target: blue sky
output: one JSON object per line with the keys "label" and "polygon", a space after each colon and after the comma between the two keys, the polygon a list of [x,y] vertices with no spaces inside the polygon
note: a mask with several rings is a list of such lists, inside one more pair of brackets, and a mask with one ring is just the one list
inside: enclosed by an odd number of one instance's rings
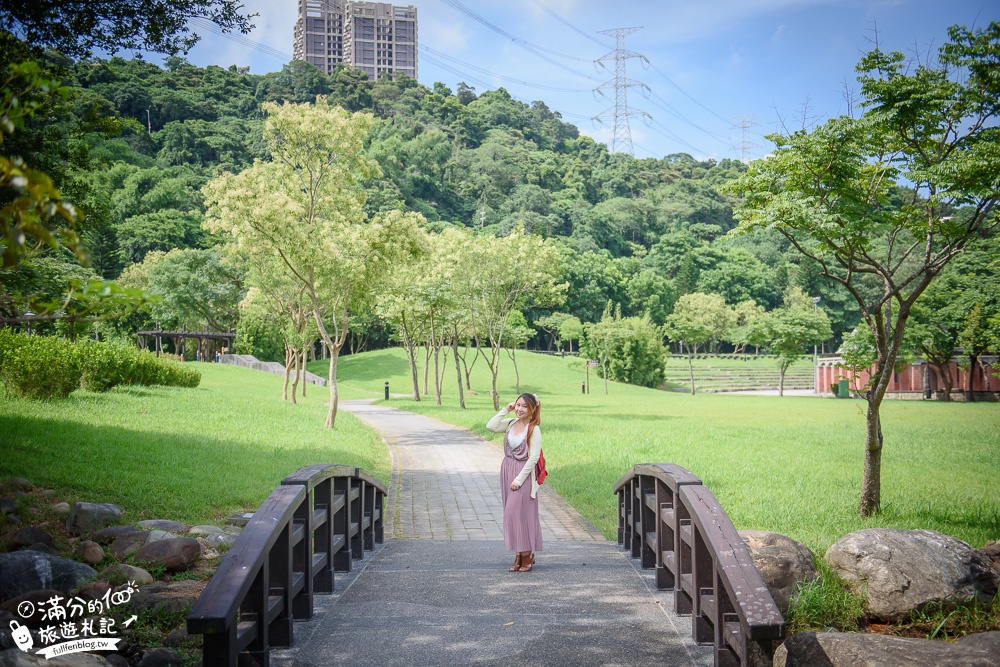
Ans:
{"label": "blue sky", "polygon": [[[614,79],[613,61],[603,70],[592,62],[614,50],[614,40],[597,32],[623,27],[642,27],[625,40],[627,50],[645,55],[649,64],[633,58],[626,61],[627,78],[648,84],[649,93],[637,87],[628,90],[628,106],[651,115],[629,119],[635,155],[642,158],[684,151],[702,160],[765,156],[771,145],[763,136],[777,130],[814,124],[846,112],[845,89],[857,90],[854,68],[861,55],[878,42],[884,50],[899,50],[909,55],[933,53],[947,38],[948,25],[983,26],[1000,19],[1000,4],[993,0],[689,0],[669,3],[650,0],[410,0],[419,10],[419,82],[429,86],[438,80],[453,89],[462,80],[480,92],[501,86],[522,101],[542,100],[586,134],[607,142],[612,136],[610,121],[596,124],[591,118],[613,107],[612,90],[602,97],[593,89]],[[245,0],[246,9],[257,14],[255,31],[241,39],[230,39],[193,27],[204,39],[186,56],[194,65],[247,66],[256,74],[279,70],[286,60],[274,54],[291,54],[297,0]],[[471,12],[510,36],[505,36],[472,17]],[[748,124],[746,137],[739,125]]]}

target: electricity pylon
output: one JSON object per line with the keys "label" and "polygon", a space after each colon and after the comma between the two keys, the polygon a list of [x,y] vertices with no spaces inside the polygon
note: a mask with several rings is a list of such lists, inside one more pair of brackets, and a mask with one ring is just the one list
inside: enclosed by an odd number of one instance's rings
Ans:
{"label": "electricity pylon", "polygon": [[642,110],[629,107],[627,99],[627,88],[632,87],[639,87],[650,90],[645,83],[628,79],[626,73],[626,61],[630,58],[638,58],[648,63],[648,59],[642,54],[626,51],[624,43],[625,37],[642,28],[640,27],[631,27],[600,31],[600,34],[611,36],[615,38],[616,47],[613,51],[595,61],[603,66],[604,62],[613,60],[615,64],[615,79],[595,88],[595,92],[603,93],[604,89],[614,88],[614,106],[593,117],[593,120],[600,122],[605,119],[612,119],[613,135],[610,148],[611,152],[625,151],[633,155],[633,147],[629,123],[629,116],[642,116],[650,119],[649,114]]}

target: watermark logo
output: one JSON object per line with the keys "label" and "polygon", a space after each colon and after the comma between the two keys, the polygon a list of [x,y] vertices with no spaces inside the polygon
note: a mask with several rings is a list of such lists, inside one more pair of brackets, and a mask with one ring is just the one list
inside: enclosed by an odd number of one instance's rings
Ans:
{"label": "watermark logo", "polygon": [[[70,598],[56,595],[38,605],[43,625],[38,631],[39,643],[43,645],[34,653],[49,658],[85,651],[115,651],[121,638],[115,635],[116,620],[108,615],[112,608],[129,602],[133,594],[139,590],[133,580],[126,585],[114,591],[109,589],[101,598],[86,600],[79,597]],[[29,654],[34,645],[34,638],[28,628],[13,619],[10,623],[16,647]],[[25,619],[35,616],[36,606],[28,600],[18,605],[17,612]],[[125,628],[135,620],[134,616],[124,623]]]}

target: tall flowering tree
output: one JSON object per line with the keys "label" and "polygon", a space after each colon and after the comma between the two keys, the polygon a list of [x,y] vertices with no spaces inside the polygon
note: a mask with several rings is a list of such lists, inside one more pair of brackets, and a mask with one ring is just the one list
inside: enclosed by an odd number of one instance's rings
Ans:
{"label": "tall flowering tree", "polygon": [[348,334],[348,312],[370,307],[394,264],[410,262],[422,252],[419,214],[390,211],[368,219],[363,210],[365,195],[359,184],[361,179],[378,175],[378,166],[364,155],[364,142],[373,121],[370,113],[351,113],[332,105],[321,95],[314,104],[264,104],[267,118],[263,132],[272,160],[256,160],[252,166],[238,174],[224,173],[204,186],[207,213],[205,225],[209,230],[231,234],[242,252],[275,258],[284,271],[304,288],[320,336],[330,355],[329,379],[330,403],[325,426],[334,427],[338,407],[337,370],[338,356]]}

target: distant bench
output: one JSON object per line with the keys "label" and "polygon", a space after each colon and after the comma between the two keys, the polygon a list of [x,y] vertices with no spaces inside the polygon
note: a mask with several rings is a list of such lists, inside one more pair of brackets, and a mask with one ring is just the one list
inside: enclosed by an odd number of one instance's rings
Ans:
{"label": "distant bench", "polygon": [[748,549],[714,495],[697,477],[683,467],[671,464],[641,464],[634,467],[617,481],[614,490],[618,497],[618,540],[644,568],[655,568],[657,588],[674,590],[676,614],[692,616],[692,631],[695,642],[714,645],[716,666],[771,667],[775,643],[784,637],[785,622],[753,562]]}
{"label": "distant bench", "polygon": [[255,512],[226,555],[187,618],[188,633],[203,635],[203,667],[237,667],[237,663],[268,667],[270,646],[291,646],[293,638],[293,620],[308,620],[313,615],[313,595],[334,592],[334,571],[351,571],[353,562],[384,540],[383,505],[387,490],[382,483],[360,468],[322,464],[303,467],[285,478]]}

